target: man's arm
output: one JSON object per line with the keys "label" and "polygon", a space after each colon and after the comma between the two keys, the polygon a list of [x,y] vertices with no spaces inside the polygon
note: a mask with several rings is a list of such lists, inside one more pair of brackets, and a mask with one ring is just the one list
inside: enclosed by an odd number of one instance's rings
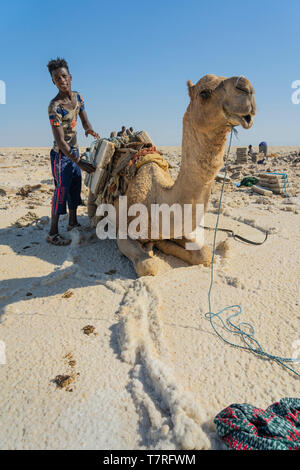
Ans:
{"label": "man's arm", "polygon": [[80,161],[80,157],[79,157],[74,153],[73,153],[72,149],[69,144],[65,141],[63,128],[60,126],[52,126],[51,125],[54,138],[61,152],[77,164],[81,170],[85,171],[89,173],[95,171],[90,164],[86,163],[87,162]]}
{"label": "man's arm", "polygon": [[51,125],[54,138],[58,146],[62,153],[75,162],[79,159],[78,158],[72,151],[72,148],[67,143],[64,138],[64,134],[63,127],[59,126],[60,127],[52,126]]}
{"label": "man's arm", "polygon": [[82,123],[83,129],[84,127],[86,138],[88,135],[92,135],[95,139],[100,139],[100,137],[97,133],[93,131],[92,127],[88,119],[87,114],[85,110],[82,110],[79,114]]}

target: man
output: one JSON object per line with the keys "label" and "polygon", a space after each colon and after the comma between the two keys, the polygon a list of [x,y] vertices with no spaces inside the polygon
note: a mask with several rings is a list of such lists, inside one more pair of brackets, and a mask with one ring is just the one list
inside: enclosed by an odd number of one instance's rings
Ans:
{"label": "man", "polygon": [[267,143],[263,141],[264,142],[259,143],[259,153],[264,153],[265,158],[267,156],[267,152],[268,148],[267,147]]}
{"label": "man", "polygon": [[122,126],[121,132],[120,130],[117,134],[117,136],[124,136],[126,132],[126,127],[124,126]]}
{"label": "man", "polygon": [[96,139],[100,138],[98,134],[94,132],[86,114],[83,98],[79,93],[71,90],[72,75],[70,74],[67,62],[60,57],[55,60],[51,60],[47,66],[54,84],[58,89],[58,94],[50,102],[48,109],[49,118],[54,138],[54,144],[50,154],[51,158],[51,166],[55,184],[55,189],[52,204],[51,226],[49,234],[46,240],[52,244],[62,246],[67,245],[72,241],[66,239],[59,234],[58,229],[59,216],[66,213],[66,202],[68,202],[69,216],[69,220],[68,231],[80,225],[77,220],[77,208],[81,203],[81,170],[85,171],[89,173],[95,171],[94,167],[88,163],[80,160],[77,138],[76,126],[78,114],[80,117],[86,136],[91,135]]}

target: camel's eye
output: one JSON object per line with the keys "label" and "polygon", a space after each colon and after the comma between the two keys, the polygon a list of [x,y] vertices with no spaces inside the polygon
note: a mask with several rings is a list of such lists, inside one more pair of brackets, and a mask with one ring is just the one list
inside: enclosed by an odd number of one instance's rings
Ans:
{"label": "camel's eye", "polygon": [[235,87],[240,91],[244,93],[249,94],[250,94],[250,90],[245,88],[239,87]]}
{"label": "camel's eye", "polygon": [[200,92],[200,96],[205,100],[209,98],[211,96],[211,92],[208,90],[204,90]]}

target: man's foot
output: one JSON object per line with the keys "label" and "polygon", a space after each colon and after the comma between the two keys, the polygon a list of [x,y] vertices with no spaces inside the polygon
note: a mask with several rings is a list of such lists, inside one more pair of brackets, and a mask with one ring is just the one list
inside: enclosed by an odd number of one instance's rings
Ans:
{"label": "man's foot", "polygon": [[71,242],[71,240],[70,239],[66,239],[59,234],[58,233],[53,235],[48,235],[46,239],[47,242],[57,246],[65,246],[70,244]]}
{"label": "man's foot", "polygon": [[77,222],[77,223],[73,225],[69,224],[67,228],[67,231],[71,231],[72,229],[81,227],[81,224]]}

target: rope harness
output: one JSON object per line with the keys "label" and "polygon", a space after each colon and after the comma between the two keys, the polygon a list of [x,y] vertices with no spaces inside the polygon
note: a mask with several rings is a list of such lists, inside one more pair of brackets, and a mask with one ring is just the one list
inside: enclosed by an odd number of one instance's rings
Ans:
{"label": "rope harness", "polygon": [[[222,339],[226,343],[240,349],[252,352],[267,359],[272,360],[277,362],[294,374],[300,378],[300,373],[295,370],[286,364],[300,361],[300,359],[287,358],[271,354],[265,352],[257,339],[255,339],[255,328],[248,322],[241,322],[237,325],[232,322],[231,319],[242,314],[242,309],[240,305],[233,305],[225,307],[216,313],[213,313],[211,297],[214,280],[214,262],[216,247],[216,236],[218,230],[225,231],[230,231],[227,229],[218,229],[222,200],[224,189],[227,170],[227,161],[230,152],[234,130],[232,127],[227,155],[225,153],[225,175],[222,186],[219,201],[216,225],[214,230],[213,251],[210,275],[211,273],[211,279],[208,294],[208,301],[209,311],[204,316],[209,319],[211,326],[218,337]],[[227,332],[237,335],[243,340],[246,346],[234,343],[224,338],[218,331],[215,325],[216,319],[219,319]],[[222,313],[235,309],[235,311],[227,319],[227,325],[221,317]],[[249,243],[249,241],[237,235],[234,236]],[[251,244],[260,244],[264,243],[251,242]],[[243,329],[243,326],[247,328],[248,332]],[[268,234],[266,234],[265,242]]]}
{"label": "rope harness", "polygon": [[[218,231],[229,233],[231,234],[234,239],[237,239],[249,244],[256,245],[262,245],[267,240],[268,236],[268,232],[266,230],[265,235],[265,239],[261,242],[256,242],[245,238],[239,235],[235,234],[233,230],[229,229],[222,228],[218,228]],[[202,228],[210,230],[215,230],[215,228],[205,226]]]}

